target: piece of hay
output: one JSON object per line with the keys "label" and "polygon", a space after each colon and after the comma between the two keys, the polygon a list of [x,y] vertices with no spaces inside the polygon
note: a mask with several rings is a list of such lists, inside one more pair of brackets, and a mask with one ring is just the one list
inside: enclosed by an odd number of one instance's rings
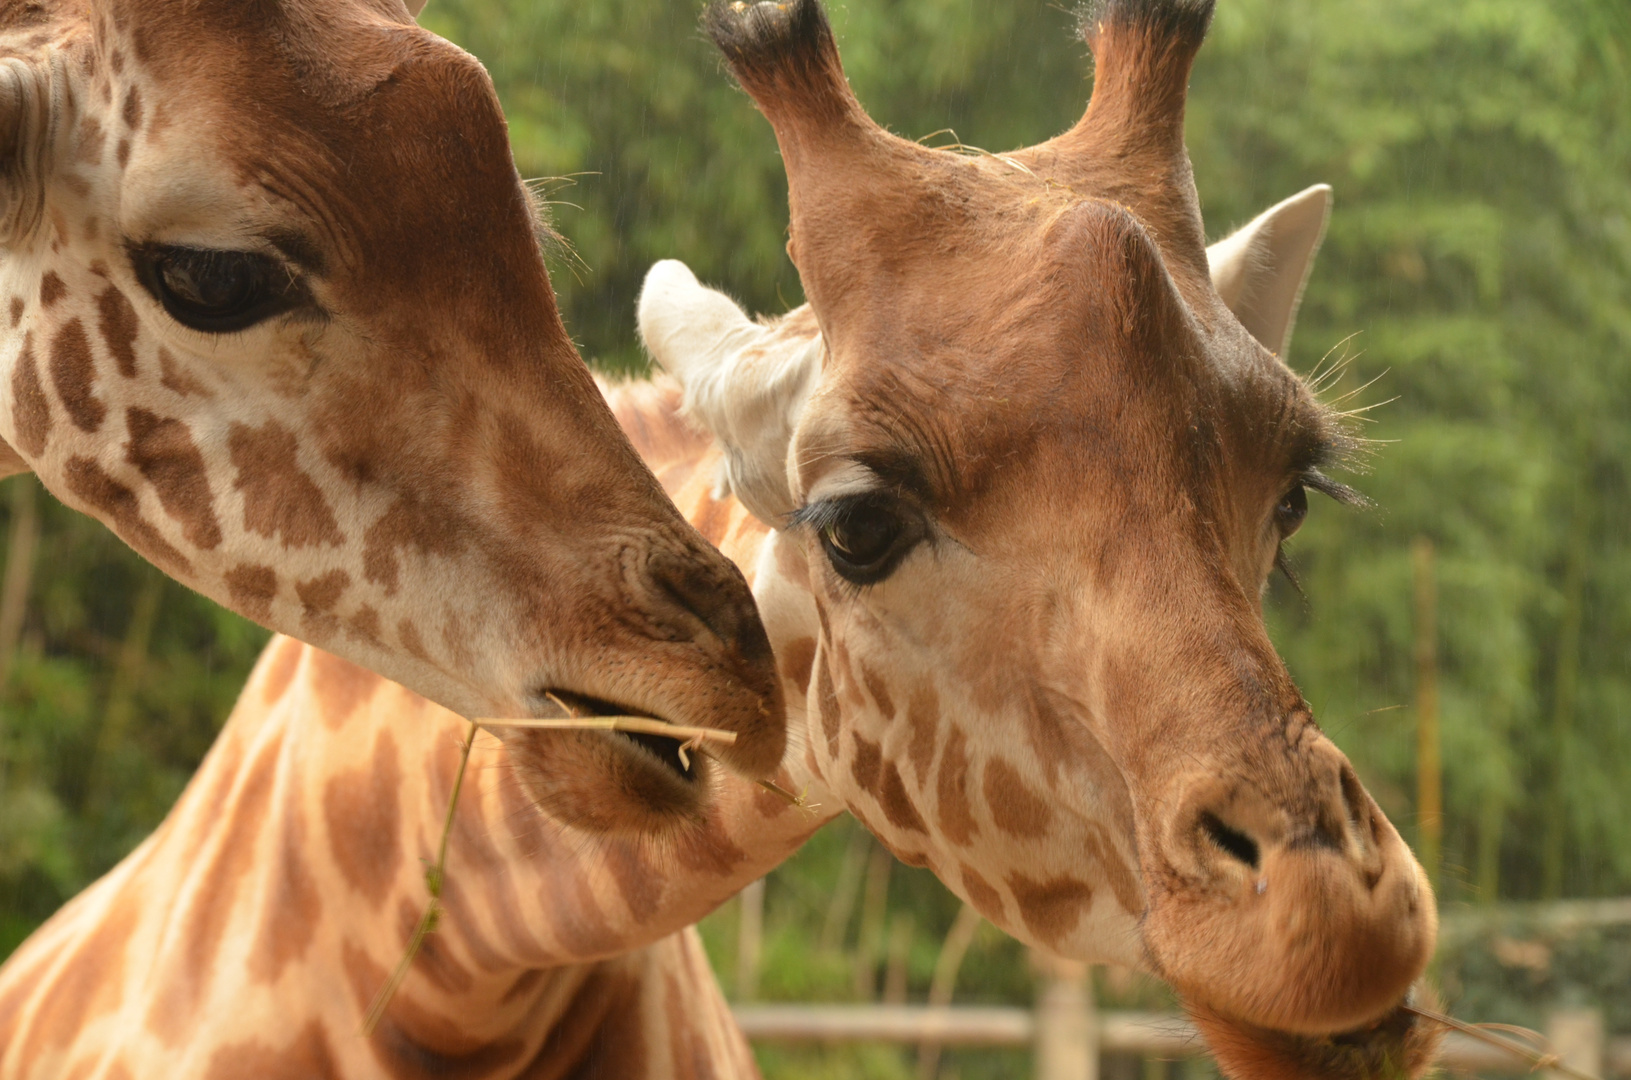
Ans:
{"label": "piece of hay", "polygon": [[371,1036],[407,973],[427,934],[435,932],[442,912],[440,898],[445,878],[446,861],[453,819],[479,723],[472,720],[461,750],[460,759],[440,837],[437,856],[434,862],[426,867],[424,878],[430,897],[423,913],[396,968],[373,1000],[361,1026],[360,1032],[364,1038]]}

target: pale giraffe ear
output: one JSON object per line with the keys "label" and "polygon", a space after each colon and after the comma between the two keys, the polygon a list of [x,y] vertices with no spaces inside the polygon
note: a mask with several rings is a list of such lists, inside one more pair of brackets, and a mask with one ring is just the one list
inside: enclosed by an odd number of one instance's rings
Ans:
{"label": "pale giraffe ear", "polygon": [[725,483],[753,515],[766,524],[778,528],[795,506],[788,477],[787,451],[801,411],[820,378],[822,342],[812,316],[796,311],[774,326],[753,322],[729,296],[702,285],[683,262],[668,259],[655,264],[648,273],[637,305],[640,334],[654,361],[682,384],[685,412],[708,429],[725,452]]}
{"label": "pale giraffe ear", "polygon": [[404,0],[405,5],[411,17],[417,20],[426,5],[427,0]]}
{"label": "pale giraffe ear", "polygon": [[49,152],[71,109],[65,54],[54,50],[48,59],[25,59],[11,56],[0,61],[0,248],[14,247],[27,238],[42,220]]}
{"label": "pale giraffe ear", "polygon": [[1331,187],[1321,184],[1308,188],[1263,212],[1240,230],[1206,249],[1212,282],[1224,302],[1256,340],[1282,357],[1287,349],[1301,296],[1325,231],[1331,200]]}

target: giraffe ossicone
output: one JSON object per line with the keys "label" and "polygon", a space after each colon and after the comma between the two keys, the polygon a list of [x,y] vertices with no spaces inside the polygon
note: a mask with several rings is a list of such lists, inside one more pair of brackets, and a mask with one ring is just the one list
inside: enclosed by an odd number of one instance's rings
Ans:
{"label": "giraffe ossicone", "polygon": [[[654,267],[641,303],[642,332],[657,361],[682,383],[686,410],[720,441],[719,473],[774,532],[752,553],[731,547],[731,532],[702,530],[754,571],[754,590],[794,700],[790,737],[805,766],[904,860],[928,866],[997,925],[1061,956],[1141,964],[1182,992],[1231,1076],[1374,1076],[1427,1069],[1436,1037],[1404,1004],[1433,951],[1437,912],[1425,875],[1393,827],[1316,722],[1266,635],[1260,596],[1283,543],[1303,521],[1310,489],[1345,498],[1353,494],[1324,474],[1351,442],[1343,424],[1279,358],[1326,215],[1322,188],[1286,201],[1208,253],[1182,133],[1188,70],[1210,23],[1211,0],[1102,0],[1083,22],[1095,60],[1094,94],[1080,123],[1057,139],[997,157],[932,150],[882,130],[852,96],[819,2],[713,5],[707,25],[735,75],[774,127],[789,179],[791,253],[811,304],[780,323],[755,324],[673,262]],[[701,522],[694,491],[677,498]]]}
{"label": "giraffe ossicone", "polygon": [[[595,711],[630,712],[738,734],[717,757],[755,775],[775,765],[782,752],[782,707],[770,652],[742,577],[682,520],[620,432],[563,328],[536,238],[544,227],[516,172],[493,85],[475,58],[417,26],[398,0],[200,4],[184,0],[54,0],[6,8],[0,32],[0,472],[32,470],[54,495],[104,522],[168,574],[254,620],[347,657],[467,716],[550,716],[549,692]],[[539,798],[599,829],[657,828],[704,811],[709,785],[666,744],[584,732],[510,734]]]}

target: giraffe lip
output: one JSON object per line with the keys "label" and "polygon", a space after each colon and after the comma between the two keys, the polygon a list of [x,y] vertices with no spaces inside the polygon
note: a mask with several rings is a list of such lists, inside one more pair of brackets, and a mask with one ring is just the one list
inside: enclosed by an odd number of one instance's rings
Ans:
{"label": "giraffe lip", "polygon": [[[699,779],[694,756],[681,756],[682,740],[639,732],[605,731],[596,733],[608,739],[617,740],[629,745],[643,757],[652,759],[683,782],[692,783]],[[562,690],[549,690],[543,695],[547,701],[551,697],[568,709],[570,716],[633,716],[662,720],[647,711],[632,708],[589,696]]]}

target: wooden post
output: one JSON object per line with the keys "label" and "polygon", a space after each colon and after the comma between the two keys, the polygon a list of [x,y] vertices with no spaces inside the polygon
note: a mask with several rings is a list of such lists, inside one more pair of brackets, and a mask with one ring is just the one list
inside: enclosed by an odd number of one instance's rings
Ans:
{"label": "wooden post", "polygon": [[1419,535],[1412,545],[1415,621],[1414,655],[1416,675],[1418,855],[1435,891],[1439,884],[1443,825],[1441,749],[1439,725],[1435,554],[1432,540]]}
{"label": "wooden post", "polygon": [[1089,968],[1085,964],[1055,959],[1032,952],[1033,965],[1043,978],[1036,1009],[1034,1075],[1037,1080],[1098,1080],[1098,1032]]}
{"label": "wooden post", "polygon": [[737,1000],[743,1002],[756,1000],[762,952],[762,947],[765,880],[761,878],[746,886],[739,895],[739,916],[736,985]]}
{"label": "wooden post", "polygon": [[[1546,1033],[1553,1050],[1564,1065],[1592,1077],[1604,1077],[1605,1047],[1604,1019],[1601,1010],[1589,1008],[1556,1010],[1548,1017]],[[1547,1077],[1563,1080],[1564,1074],[1549,1070]]]}
{"label": "wooden post", "polygon": [[1580,677],[1585,575],[1590,527],[1587,513],[1592,500],[1583,487],[1576,487],[1562,587],[1563,609],[1558,630],[1550,746],[1554,764],[1545,806],[1543,845],[1541,851],[1541,897],[1555,900],[1563,896],[1565,860],[1568,830],[1569,759]]}

